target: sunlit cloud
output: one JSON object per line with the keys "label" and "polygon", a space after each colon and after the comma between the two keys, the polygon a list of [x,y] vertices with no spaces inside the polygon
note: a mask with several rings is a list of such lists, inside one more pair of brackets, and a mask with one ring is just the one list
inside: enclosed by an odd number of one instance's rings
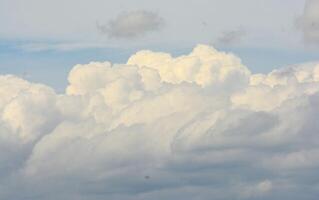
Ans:
{"label": "sunlit cloud", "polygon": [[[209,199],[213,196],[219,199],[302,199],[306,192],[310,200],[317,196],[318,192],[313,180],[318,179],[318,135],[319,127],[317,121],[319,110],[319,64],[311,63],[275,70],[268,74],[254,74],[241,62],[240,58],[230,53],[221,52],[209,46],[198,45],[187,55],[175,57],[167,53],[145,50],[137,52],[128,59],[127,63],[115,64],[108,62],[94,62],[76,65],[70,72],[68,78],[69,83],[64,93],[58,94],[49,86],[29,82],[13,75],[0,75],[0,199],[76,199],[112,199],[135,200],[139,199],[158,200],[167,197],[182,199]],[[311,176],[311,181],[302,177]]]}

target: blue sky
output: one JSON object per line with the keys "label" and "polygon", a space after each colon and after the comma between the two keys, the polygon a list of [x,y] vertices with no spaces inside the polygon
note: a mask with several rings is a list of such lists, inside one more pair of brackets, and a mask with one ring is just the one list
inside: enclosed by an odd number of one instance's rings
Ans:
{"label": "blue sky", "polygon": [[[319,60],[318,48],[313,46],[309,47],[304,41],[307,29],[303,30],[298,24],[299,19],[306,15],[305,0],[282,1],[267,0],[219,1],[215,0],[183,1],[179,0],[158,2],[141,0],[133,2],[119,1],[102,1],[96,0],[91,2],[81,1],[53,1],[55,2],[32,0],[27,2],[18,0],[13,1],[1,0],[0,15],[0,23],[2,28],[0,32],[0,74],[10,73],[18,75],[28,74],[27,78],[33,81],[47,83],[60,91],[64,88],[68,71],[76,64],[97,61],[125,62],[133,52],[143,49],[169,52],[174,55],[179,55],[190,51],[195,45],[200,43],[212,45],[218,49],[233,52],[241,57],[244,63],[254,72],[268,72],[275,68],[288,65]],[[131,11],[154,12],[154,20],[160,20],[161,25],[147,32],[146,27],[137,27],[136,31],[138,37],[109,37],[108,33],[98,30],[112,22],[121,23],[119,16]],[[62,2],[66,5],[61,7]]]}
{"label": "blue sky", "polygon": [[[35,82],[39,82],[47,84],[53,87],[59,92],[63,92],[67,83],[67,76],[72,67],[77,64],[84,64],[93,61],[110,61],[114,63],[125,63],[130,56],[139,50],[135,48],[126,49],[116,48],[110,49],[106,48],[100,49],[86,49],[67,51],[51,50],[37,51],[33,52],[27,51],[17,48],[17,43],[11,41],[9,42],[2,42],[0,45],[0,68],[1,74],[14,74]],[[233,53],[239,56],[244,64],[254,73],[267,73],[274,69],[287,66],[301,63],[319,61],[318,51],[301,49],[297,50],[266,48],[243,48],[239,47],[233,48],[220,48],[219,50]],[[193,46],[181,48],[160,48],[156,47],[149,48],[155,51],[161,51],[168,52],[175,56],[176,56],[188,53],[192,50]]]}

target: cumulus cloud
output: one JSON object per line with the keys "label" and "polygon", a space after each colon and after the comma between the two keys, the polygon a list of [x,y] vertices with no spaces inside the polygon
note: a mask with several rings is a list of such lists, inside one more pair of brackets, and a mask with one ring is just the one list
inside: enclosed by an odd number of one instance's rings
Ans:
{"label": "cumulus cloud", "polygon": [[306,44],[313,45],[319,45],[319,11],[318,13],[319,7],[319,1],[317,0],[306,0],[306,2],[303,15],[297,20],[297,26],[302,30]]}
{"label": "cumulus cloud", "polygon": [[107,34],[111,38],[123,38],[128,39],[137,38],[142,36],[150,32],[159,30],[163,27],[164,23],[164,19],[156,13],[150,11],[140,10],[135,11],[125,12],[119,14],[116,18],[111,20],[105,25],[101,25],[97,22],[97,27],[100,32]]}
{"label": "cumulus cloud", "polygon": [[197,45],[190,54],[177,57],[162,52],[140,51],[130,57],[126,64],[113,64],[109,62],[94,62],[87,64],[78,64],[71,70],[68,78],[69,84],[64,94],[57,94],[48,86],[32,83],[10,75],[0,75],[0,199],[121,199],[125,200],[194,199],[283,199],[316,199],[319,193],[317,181],[319,128],[317,117],[319,113],[319,64],[311,63],[276,70],[268,74],[252,74],[239,58],[230,53],[221,52],[207,45]]}

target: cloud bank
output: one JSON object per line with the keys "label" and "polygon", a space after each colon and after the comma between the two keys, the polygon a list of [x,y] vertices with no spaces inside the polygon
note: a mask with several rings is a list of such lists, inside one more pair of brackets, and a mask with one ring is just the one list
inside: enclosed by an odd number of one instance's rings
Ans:
{"label": "cloud bank", "polygon": [[97,22],[97,27],[100,32],[107,34],[110,38],[127,39],[137,38],[143,36],[148,33],[153,31],[157,31],[161,29],[164,24],[164,20],[159,15],[155,13],[150,11],[139,10],[137,11],[133,11],[120,13],[116,18],[109,21],[107,25],[99,25]]}
{"label": "cloud bank", "polygon": [[112,64],[108,62],[96,62],[76,65],[70,72],[68,79],[69,83],[64,94],[56,94],[53,89],[42,84],[32,83],[11,75],[0,75],[0,199],[67,199],[86,200],[119,199],[123,200],[202,199],[316,199],[319,193],[318,155],[319,74],[319,64],[305,64],[276,70],[268,74],[252,74],[239,58],[230,53],[220,52],[209,46],[199,45],[188,55],[173,57],[169,54],[144,50],[132,55],[125,64]]}

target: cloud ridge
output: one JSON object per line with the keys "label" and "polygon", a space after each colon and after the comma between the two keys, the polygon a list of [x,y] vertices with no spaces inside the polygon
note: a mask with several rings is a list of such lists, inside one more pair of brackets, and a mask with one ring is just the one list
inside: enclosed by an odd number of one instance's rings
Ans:
{"label": "cloud ridge", "polygon": [[70,72],[68,79],[69,83],[64,94],[56,94],[53,89],[42,84],[32,83],[11,75],[0,75],[0,179],[0,199],[7,199],[126,199],[170,199],[174,198],[193,199],[209,199],[213,196],[219,199],[315,199],[319,193],[317,183],[308,177],[318,178],[318,135],[319,127],[317,121],[319,110],[319,63],[311,63],[275,70],[268,74],[253,74],[241,62],[240,58],[230,53],[221,52],[209,46],[197,45],[190,54],[174,57],[167,53],[144,50],[132,55],[125,64],[113,64],[109,62],[94,62],[76,65]]}

